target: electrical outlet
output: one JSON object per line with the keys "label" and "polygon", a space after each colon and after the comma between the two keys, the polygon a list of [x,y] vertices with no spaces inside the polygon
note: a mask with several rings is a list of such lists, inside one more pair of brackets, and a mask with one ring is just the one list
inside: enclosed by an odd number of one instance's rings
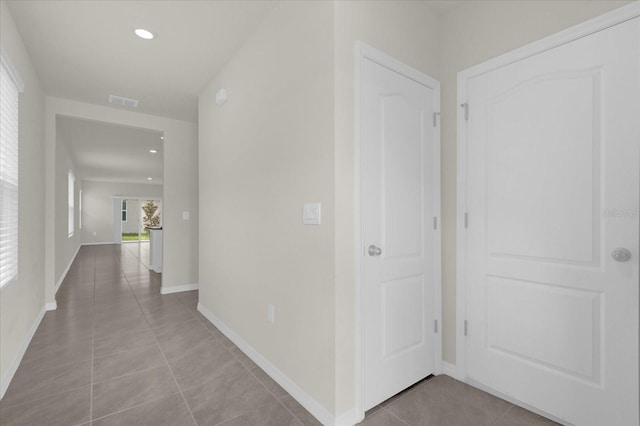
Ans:
{"label": "electrical outlet", "polygon": [[268,304],[267,309],[267,319],[270,323],[274,324],[275,322],[275,308],[273,304]]}

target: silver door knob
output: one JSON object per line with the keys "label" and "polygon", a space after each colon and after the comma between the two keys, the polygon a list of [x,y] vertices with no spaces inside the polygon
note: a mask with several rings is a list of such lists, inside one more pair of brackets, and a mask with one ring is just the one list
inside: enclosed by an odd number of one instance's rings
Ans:
{"label": "silver door knob", "polygon": [[371,256],[377,256],[381,255],[382,251],[382,249],[372,244],[368,248],[368,254]]}
{"label": "silver door knob", "polygon": [[611,255],[614,260],[618,262],[625,262],[631,259],[631,252],[627,249],[618,247],[613,250],[612,255]]}

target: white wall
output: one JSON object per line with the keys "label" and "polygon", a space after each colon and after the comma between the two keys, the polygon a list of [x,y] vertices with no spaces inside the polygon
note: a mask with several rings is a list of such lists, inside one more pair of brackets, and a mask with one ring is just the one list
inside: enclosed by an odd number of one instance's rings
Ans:
{"label": "white wall", "polygon": [[[164,155],[163,204],[164,248],[163,287],[172,287],[198,283],[198,165],[197,126],[193,123],[129,111],[47,96],[45,117],[46,125],[46,162],[47,208],[55,205],[54,189],[56,184],[55,161],[56,133],[56,115],[62,115],[164,132]],[[46,300],[49,304],[54,301],[54,270],[55,237],[53,219],[46,217],[46,251],[45,282]],[[190,221],[183,220],[182,211],[190,211]],[[113,241],[110,235],[106,241]]]}
{"label": "white wall", "polygon": [[[334,411],[334,248],[333,5],[329,2],[282,2],[271,12],[225,67],[202,92],[199,105],[200,155],[200,302],[330,413]],[[322,202],[322,225],[304,227],[300,218],[304,202]],[[229,101],[222,107],[215,105],[215,92],[222,87],[229,89]],[[275,305],[275,324],[267,323],[267,306],[270,302]]]}
{"label": "white wall", "polygon": [[45,193],[44,170],[45,166],[44,145],[45,136],[44,119],[44,92],[5,2],[0,3],[0,45],[6,51],[25,84],[24,92],[19,97],[19,183],[20,187],[19,200],[19,260],[18,281],[0,290],[0,399],[29,341],[30,329],[36,324],[44,308],[45,301],[43,284],[44,274]]}
{"label": "white wall", "polygon": [[356,402],[356,336],[358,322],[356,296],[356,233],[355,218],[359,213],[355,192],[358,169],[356,163],[354,89],[355,91],[354,48],[355,42],[359,40],[394,57],[435,78],[439,78],[438,48],[440,41],[440,27],[438,16],[425,2],[407,1],[336,1],[335,6],[335,182],[336,216],[335,242],[336,342],[336,413],[340,415],[352,409]]}
{"label": "white wall", "polygon": [[628,3],[623,1],[567,0],[550,1],[476,1],[466,2],[443,14],[441,24],[441,36],[442,128],[443,240],[443,359],[454,364],[456,355],[455,338],[456,317],[455,274],[456,250],[456,151],[457,73],[472,66],[582,22]]}
{"label": "white wall", "polygon": [[[83,215],[82,244],[113,243],[113,196],[132,197],[141,197],[162,198],[163,185],[152,184],[119,183],[88,181],[83,181]],[[128,200],[128,223],[132,224],[132,232],[137,232],[138,228],[137,221],[137,215],[139,215],[139,204],[137,200]]]}
{"label": "white wall", "polygon": [[[59,286],[70,264],[73,260],[81,244],[81,238],[79,230],[79,193],[81,186],[81,182],[77,175],[76,167],[67,149],[66,143],[63,142],[56,144],[55,163],[56,161],[55,170],[56,175],[55,184],[55,278],[56,286]],[[68,175],[68,171],[72,171],[75,177],[74,192],[74,230],[73,235],[69,238],[68,205],[68,186],[69,182]],[[57,137],[60,142],[60,134]]]}
{"label": "white wall", "polygon": [[[436,14],[425,4],[411,1],[387,2],[343,2],[283,4],[273,12],[229,64],[208,86],[200,98],[200,191],[201,215],[208,211],[212,220],[201,223],[200,268],[200,301],[334,415],[353,415],[356,395],[356,357],[355,204],[354,85],[354,41],[362,40],[438,78],[438,23]],[[300,216],[302,202],[322,201],[323,224],[318,228],[302,226]],[[222,87],[229,88],[229,102],[221,108],[215,105],[215,92]],[[266,323],[266,304],[276,304],[276,325]]]}

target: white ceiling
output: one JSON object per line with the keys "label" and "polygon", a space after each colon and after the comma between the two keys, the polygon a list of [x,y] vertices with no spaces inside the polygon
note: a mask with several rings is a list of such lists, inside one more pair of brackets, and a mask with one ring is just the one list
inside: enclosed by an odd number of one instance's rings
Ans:
{"label": "white ceiling", "polygon": [[[98,104],[107,104],[109,94],[140,100],[138,111],[151,114],[197,122],[197,95],[249,36],[276,3],[271,1],[169,1],[103,1],[20,0],[7,2],[41,80],[48,95]],[[135,27],[143,27],[157,34],[154,40],[143,40],[132,34]]]}
{"label": "white ceiling", "polygon": [[[148,130],[121,126],[105,123],[85,120],[69,117],[58,116],[56,122],[57,142],[65,145],[76,167],[76,177],[80,179],[110,182],[142,183],[163,184],[163,148],[162,133]],[[155,154],[149,153],[150,148],[159,151]],[[148,177],[154,179],[149,182]]]}
{"label": "white ceiling", "polygon": [[[104,105],[108,105],[109,94],[140,100],[137,111],[172,118],[196,122],[198,95],[204,87],[226,63],[278,2],[262,0],[197,0],[126,0],[8,0],[7,4],[21,34],[47,95]],[[162,146],[159,133],[59,116],[58,125],[60,141],[66,143],[81,179],[120,182],[143,182],[162,183]],[[466,2],[449,0],[427,1],[434,10],[443,13]],[[154,40],[143,40],[133,35],[133,28],[144,27],[158,35]],[[154,146],[159,154],[152,155],[147,151]]]}

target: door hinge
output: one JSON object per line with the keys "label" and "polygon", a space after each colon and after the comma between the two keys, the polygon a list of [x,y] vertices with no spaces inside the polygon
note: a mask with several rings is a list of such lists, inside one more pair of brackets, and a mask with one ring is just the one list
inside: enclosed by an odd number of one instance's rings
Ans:
{"label": "door hinge", "polygon": [[464,227],[467,228],[468,228],[468,214],[466,211],[464,214]]}
{"label": "door hinge", "polygon": [[469,112],[468,103],[463,103],[459,106],[464,109],[464,115],[465,121],[468,121],[469,116]]}
{"label": "door hinge", "polygon": [[464,336],[466,337],[468,334],[468,324],[467,320],[464,320]]}
{"label": "door hinge", "polygon": [[437,127],[438,117],[441,114],[438,112],[433,112],[433,127]]}
{"label": "door hinge", "polygon": [[436,230],[437,230],[438,222],[437,217],[434,217],[433,220],[433,229]]}
{"label": "door hinge", "polygon": [[438,321],[437,318],[434,322],[434,333],[438,333]]}

